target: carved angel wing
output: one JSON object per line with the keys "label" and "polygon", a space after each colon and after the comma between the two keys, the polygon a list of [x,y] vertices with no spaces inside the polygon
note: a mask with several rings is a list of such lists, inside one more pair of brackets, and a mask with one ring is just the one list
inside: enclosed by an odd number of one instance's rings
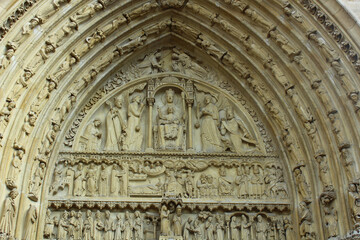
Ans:
{"label": "carved angel wing", "polygon": [[219,94],[218,101],[217,100],[216,106],[217,106],[219,111],[224,110],[229,107],[230,107],[229,101],[223,94]]}

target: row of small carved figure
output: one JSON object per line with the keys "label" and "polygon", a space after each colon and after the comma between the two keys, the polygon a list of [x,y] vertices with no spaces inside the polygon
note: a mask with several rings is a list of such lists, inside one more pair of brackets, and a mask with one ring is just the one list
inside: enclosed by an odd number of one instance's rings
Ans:
{"label": "row of small carved figure", "polygon": [[[155,193],[162,195],[175,195],[176,197],[193,198],[200,198],[216,196],[232,196],[243,199],[253,198],[257,199],[270,198],[280,198],[284,199],[288,197],[287,187],[280,167],[269,167],[264,169],[254,166],[251,167],[241,166],[237,168],[237,174],[234,178],[227,172],[225,167],[219,167],[219,174],[213,174],[204,172],[195,175],[193,172],[185,171],[176,172],[167,170],[160,165],[160,175],[156,177],[158,183],[144,185],[143,188]],[[142,181],[153,179],[155,177],[150,177],[141,170],[132,167],[126,163],[122,165],[122,169],[116,164],[112,166],[111,171],[106,164],[102,164],[100,168],[92,163],[85,172],[81,162],[76,169],[66,164],[64,168],[56,168],[54,174],[54,179],[50,189],[51,195],[56,195],[58,191],[67,188],[68,196],[86,196],[90,197],[95,196],[130,196],[133,190],[129,185],[133,187],[138,186],[130,184],[133,178],[141,178]]]}
{"label": "row of small carved figure", "polygon": [[46,215],[44,233],[43,235],[45,239],[62,239],[127,240],[134,239],[138,240],[151,239],[155,239],[158,235],[170,237],[182,236],[184,240],[196,239],[197,240],[204,240],[245,239],[243,240],[254,239],[262,240],[271,239],[293,239],[292,225],[288,217],[280,216],[274,217],[270,217],[265,214],[250,215],[245,213],[226,215],[219,213],[215,214],[205,211],[201,212],[196,215],[183,215],[180,205],[171,214],[165,205],[160,209],[160,215],[154,212],[142,213],[138,210],[133,213],[127,212],[116,214],[106,210],[105,213],[98,210],[94,213],[90,210],[85,211],[87,213],[71,211],[70,212],[64,211],[59,218],[51,216],[51,212],[48,208]]}

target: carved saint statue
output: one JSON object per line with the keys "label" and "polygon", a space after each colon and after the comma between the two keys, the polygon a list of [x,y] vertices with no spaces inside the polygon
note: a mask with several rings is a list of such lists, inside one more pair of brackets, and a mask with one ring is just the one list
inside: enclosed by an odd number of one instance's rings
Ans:
{"label": "carved saint statue", "polygon": [[241,217],[241,239],[244,240],[249,240],[250,238],[251,223],[250,221],[248,222],[246,217],[247,216],[243,215]]}
{"label": "carved saint statue", "polygon": [[231,233],[231,240],[236,240],[240,239],[239,232],[238,227],[239,229],[240,225],[238,221],[237,220],[236,216],[233,216],[231,219],[230,225]]}
{"label": "carved saint statue", "polygon": [[181,236],[182,234],[182,225],[181,214],[181,210],[182,210],[180,205],[178,205],[176,209],[176,213],[173,217],[172,221],[173,227],[173,232],[175,236]]}
{"label": "carved saint statue", "polygon": [[78,170],[74,172],[74,196],[83,196],[85,189],[85,178],[83,170],[83,164],[81,163],[79,163],[77,169]]}
{"label": "carved saint statue", "polygon": [[115,217],[117,217],[117,221],[115,227],[115,234],[114,239],[117,240],[123,240],[122,235],[122,231],[123,231],[125,226],[124,225],[123,221],[120,214],[119,214]]}
{"label": "carved saint statue", "polygon": [[140,123],[141,118],[145,105],[142,101],[141,97],[139,95],[135,95],[137,96],[132,97],[131,102],[128,107],[128,118],[127,135],[124,144],[124,150],[131,151],[141,151],[141,149],[143,141],[143,130]]}
{"label": "carved saint statue", "polygon": [[258,240],[267,240],[267,234],[269,226],[263,219],[264,218],[260,215],[257,216],[257,221],[255,226],[256,232],[256,236]]}
{"label": "carved saint statue", "polygon": [[104,224],[102,220],[101,219],[101,213],[99,210],[95,213],[94,228],[94,240],[102,240],[102,233],[104,228]]}
{"label": "carved saint statue", "polygon": [[102,196],[107,196],[108,194],[108,187],[109,183],[108,178],[108,174],[105,163],[104,165],[103,163],[101,166],[99,181],[99,194]]}
{"label": "carved saint statue", "polygon": [[10,238],[13,237],[14,233],[13,231],[14,231],[15,220],[17,209],[15,201],[15,199],[18,195],[18,193],[15,189],[10,192],[8,197],[5,200],[3,206],[0,222],[0,234],[4,235]]}
{"label": "carved saint statue", "polygon": [[110,211],[107,210],[105,213],[105,217],[104,230],[105,234],[104,235],[104,240],[113,240],[114,238],[115,225],[113,221],[111,220],[110,215]]}
{"label": "carved saint statue", "polygon": [[170,212],[167,208],[166,205],[163,205],[161,209],[160,215],[161,221],[161,226],[160,235],[167,236],[171,236],[170,222],[169,218]]}
{"label": "carved saint statue", "polygon": [[202,229],[200,224],[200,220],[199,219],[195,219],[194,221],[193,228],[192,230],[194,234],[194,238],[192,239],[197,240],[203,240],[204,238],[203,239]]}
{"label": "carved saint statue", "polygon": [[144,240],[144,236],[143,221],[141,218],[141,215],[139,211],[135,211],[134,216],[135,214],[134,225],[134,239],[137,240]]}
{"label": "carved saint statue", "polygon": [[102,134],[100,131],[99,126],[100,128],[101,121],[97,119],[95,119],[88,125],[85,131],[83,138],[86,139],[86,146],[85,150],[88,151],[95,151],[100,149],[101,139]]}
{"label": "carved saint statue", "polygon": [[218,240],[224,240],[225,221],[224,220],[222,216],[220,215],[216,215],[216,222],[215,226],[216,238]]}
{"label": "carved saint statue", "polygon": [[205,152],[222,152],[223,148],[218,127],[219,113],[218,109],[214,103],[212,103],[212,96],[206,95],[204,101],[205,106],[200,109],[198,116],[201,120],[200,128],[201,134],[202,150]]}
{"label": "carved saint statue", "polygon": [[64,240],[68,239],[67,237],[68,233],[68,229],[69,225],[68,220],[68,213],[69,212],[65,211],[59,221],[58,226],[58,239],[60,240]]}
{"label": "carved saint statue", "polygon": [[82,237],[84,224],[82,216],[82,212],[78,211],[80,212],[77,212],[76,217],[75,225],[74,240],[79,240],[83,239]]}
{"label": "carved saint statue", "polygon": [[206,237],[207,240],[215,240],[214,231],[215,233],[215,227],[212,221],[213,219],[213,217],[211,216],[209,216],[205,223]]}
{"label": "carved saint statue", "polygon": [[23,237],[24,240],[31,240],[35,238],[36,228],[36,224],[38,217],[38,213],[36,207],[32,205],[30,205],[30,206],[27,213],[25,221],[25,231]]}
{"label": "carved saint statue", "polygon": [[191,238],[192,226],[192,222],[193,220],[189,217],[186,222],[184,226],[183,235],[183,239],[186,240],[190,240]]}
{"label": "carved saint statue", "polygon": [[[175,94],[174,90],[170,88],[170,89],[166,90],[165,97],[167,102],[160,108],[158,105],[157,110],[158,113],[157,118],[157,128],[155,128],[157,131],[157,140],[158,148],[163,149],[175,149],[177,150],[182,148],[183,141],[184,135],[183,137],[184,125],[184,120],[181,116],[181,111],[174,103]],[[184,94],[182,94],[183,98],[183,102],[184,103]],[[185,105],[183,104],[183,110],[184,108]]]}
{"label": "carved saint statue", "polygon": [[133,234],[133,223],[131,219],[128,211],[126,211],[125,214],[124,227],[123,236],[123,240],[132,240]]}
{"label": "carved saint statue", "polygon": [[114,164],[111,171],[110,186],[110,195],[115,196],[119,195],[120,194],[122,189],[121,188],[121,182],[120,182],[123,175],[124,174],[121,174],[119,170],[119,166],[116,164]]}
{"label": "carved saint statue", "polygon": [[55,218],[51,218],[51,213],[50,209],[47,209],[45,218],[45,222],[44,237],[50,239],[54,238],[53,237],[54,226],[56,221],[55,221],[56,219]]}
{"label": "carved saint statue", "polygon": [[87,196],[94,196],[96,193],[98,188],[97,185],[97,180],[98,182],[97,176],[97,172],[95,168],[95,165],[92,163],[89,168],[86,175],[86,182]]}
{"label": "carved saint statue", "polygon": [[126,121],[126,117],[124,116],[123,105],[124,100],[122,96],[121,95],[115,98],[114,99],[114,107],[109,101],[108,104],[110,108],[110,109],[106,117],[106,140],[104,150],[107,151],[115,151],[122,150],[122,146],[126,133],[126,129],[127,125]]}
{"label": "carved saint statue", "polygon": [[245,127],[239,120],[235,118],[233,109],[229,107],[229,108],[226,109],[226,120],[221,121],[221,134],[224,135],[229,134],[230,142],[230,149],[231,151],[239,153],[239,154],[243,152],[252,151],[256,149],[257,142],[252,137],[249,132]]}
{"label": "carved saint statue", "polygon": [[92,213],[91,210],[87,210],[86,214],[86,218],[84,222],[83,231],[83,239],[86,240],[91,240],[93,239],[94,231],[94,221],[92,217]]}

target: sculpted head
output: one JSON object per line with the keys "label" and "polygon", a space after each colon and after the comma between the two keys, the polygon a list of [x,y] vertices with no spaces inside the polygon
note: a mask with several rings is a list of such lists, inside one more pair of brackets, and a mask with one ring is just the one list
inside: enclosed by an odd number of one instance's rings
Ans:
{"label": "sculpted head", "polygon": [[226,109],[226,116],[227,120],[230,120],[234,118],[234,112],[232,108],[230,107]]}
{"label": "sculpted head", "polygon": [[135,102],[140,103],[141,101],[141,97],[138,95],[132,98],[132,102]]}
{"label": "sculpted head", "polygon": [[211,102],[211,96],[207,95],[207,97],[206,95],[204,101],[205,103],[206,104],[212,103]]}
{"label": "sculpted head", "polygon": [[174,112],[174,108],[170,106],[169,106],[167,110],[168,114],[173,114]]}
{"label": "sculpted head", "polygon": [[175,91],[170,88],[171,89],[166,90],[166,99],[167,103],[173,103]]}
{"label": "sculpted head", "polygon": [[10,199],[15,199],[18,195],[18,193],[15,189],[13,190],[9,193],[9,196],[12,198]]}
{"label": "sculpted head", "polygon": [[122,95],[114,99],[114,103],[116,107],[121,108],[122,108],[122,107],[124,100]]}
{"label": "sculpted head", "polygon": [[91,210],[87,210],[87,214],[86,212],[87,217],[91,217],[92,213]]}
{"label": "sculpted head", "polygon": [[97,119],[96,118],[93,122],[95,127],[99,127],[101,123],[101,121]]}
{"label": "sculpted head", "polygon": [[9,60],[13,57],[15,52],[14,49],[11,48],[7,50],[6,53],[6,58]]}
{"label": "sculpted head", "polygon": [[45,168],[45,163],[41,162],[43,163],[40,163],[40,168],[43,169]]}
{"label": "sculpted head", "polygon": [[180,205],[178,205],[176,209],[176,213],[178,217],[179,215],[180,217],[181,213],[182,210]]}
{"label": "sculpted head", "polygon": [[96,3],[94,7],[95,12],[96,11],[99,11],[103,9],[105,7],[100,3]]}

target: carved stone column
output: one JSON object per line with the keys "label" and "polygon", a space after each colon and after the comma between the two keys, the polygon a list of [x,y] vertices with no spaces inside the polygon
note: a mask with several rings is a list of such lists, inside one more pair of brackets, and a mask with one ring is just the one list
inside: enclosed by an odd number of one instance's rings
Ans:
{"label": "carved stone column", "polygon": [[193,141],[192,120],[192,106],[194,102],[194,99],[186,99],[186,101],[188,109],[188,132],[187,136],[188,140],[188,145],[187,150],[190,151],[188,150],[192,151],[193,149]]}
{"label": "carved stone column", "polygon": [[148,136],[146,152],[150,152],[154,151],[153,146],[153,136],[152,132],[153,126],[152,122],[153,114],[153,107],[155,100],[154,98],[147,98],[148,106],[149,104],[148,113]]}

